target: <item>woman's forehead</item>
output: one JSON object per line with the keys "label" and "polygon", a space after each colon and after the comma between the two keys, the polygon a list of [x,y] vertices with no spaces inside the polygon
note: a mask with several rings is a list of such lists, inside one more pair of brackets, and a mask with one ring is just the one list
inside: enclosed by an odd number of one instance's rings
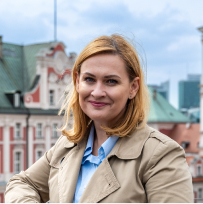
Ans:
{"label": "woman's forehead", "polygon": [[97,71],[101,69],[106,71],[108,72],[126,71],[125,67],[125,63],[122,58],[118,55],[106,54],[100,54],[93,56],[89,58],[82,63],[80,72],[82,73],[87,71],[88,70],[95,71],[93,70]]}

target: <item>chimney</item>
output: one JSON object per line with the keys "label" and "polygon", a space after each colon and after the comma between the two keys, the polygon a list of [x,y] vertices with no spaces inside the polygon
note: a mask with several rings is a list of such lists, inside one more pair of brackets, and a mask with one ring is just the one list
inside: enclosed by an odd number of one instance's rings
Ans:
{"label": "chimney", "polygon": [[157,92],[154,88],[153,93],[153,97],[156,101],[157,96]]}
{"label": "chimney", "polygon": [[4,59],[3,58],[3,47],[2,36],[0,36],[0,60]]}

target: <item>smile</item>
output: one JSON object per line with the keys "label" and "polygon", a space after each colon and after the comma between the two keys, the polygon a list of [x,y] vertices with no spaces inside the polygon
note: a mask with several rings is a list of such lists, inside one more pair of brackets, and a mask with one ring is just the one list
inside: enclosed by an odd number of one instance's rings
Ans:
{"label": "smile", "polygon": [[108,103],[100,102],[92,101],[88,101],[95,107],[102,107],[108,105]]}

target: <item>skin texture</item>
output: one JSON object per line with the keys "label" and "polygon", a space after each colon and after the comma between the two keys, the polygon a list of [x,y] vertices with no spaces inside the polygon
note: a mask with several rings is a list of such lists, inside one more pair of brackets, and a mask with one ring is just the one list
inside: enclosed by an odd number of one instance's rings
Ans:
{"label": "skin texture", "polygon": [[85,61],[83,63],[81,67],[80,74],[76,73],[76,88],[79,95],[79,102],[81,107],[85,114],[89,116],[94,122],[96,134],[93,146],[93,154],[98,155],[98,150],[102,144],[107,138],[106,133],[101,129],[100,125],[106,126],[110,126],[114,124],[124,114],[126,107],[127,100],[132,98],[136,96],[136,94],[139,89],[139,77],[136,77],[131,83],[126,69],[125,64],[121,57],[117,55],[109,54],[99,54],[89,58]]}

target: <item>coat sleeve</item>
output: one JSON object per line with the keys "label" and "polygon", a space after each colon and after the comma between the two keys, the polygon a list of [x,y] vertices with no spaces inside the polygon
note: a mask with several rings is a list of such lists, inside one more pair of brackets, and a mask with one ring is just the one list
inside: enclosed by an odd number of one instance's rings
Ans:
{"label": "coat sleeve", "polygon": [[56,146],[59,141],[62,137],[62,135],[58,140],[56,144],[48,151],[46,152],[42,158],[41,158],[25,171],[22,171],[18,174],[13,176],[9,181],[6,188],[5,195],[5,202],[8,203],[38,203],[47,202],[49,199],[49,194],[48,181],[50,170],[50,166],[49,164],[50,162]]}
{"label": "coat sleeve", "polygon": [[175,141],[171,140],[164,143],[160,141],[153,153],[146,167],[146,170],[144,174],[145,186],[148,202],[153,203],[188,203],[186,202],[192,203],[194,202],[193,198],[193,194],[192,179],[190,171],[185,158],[185,154],[183,148],[178,145]]}

